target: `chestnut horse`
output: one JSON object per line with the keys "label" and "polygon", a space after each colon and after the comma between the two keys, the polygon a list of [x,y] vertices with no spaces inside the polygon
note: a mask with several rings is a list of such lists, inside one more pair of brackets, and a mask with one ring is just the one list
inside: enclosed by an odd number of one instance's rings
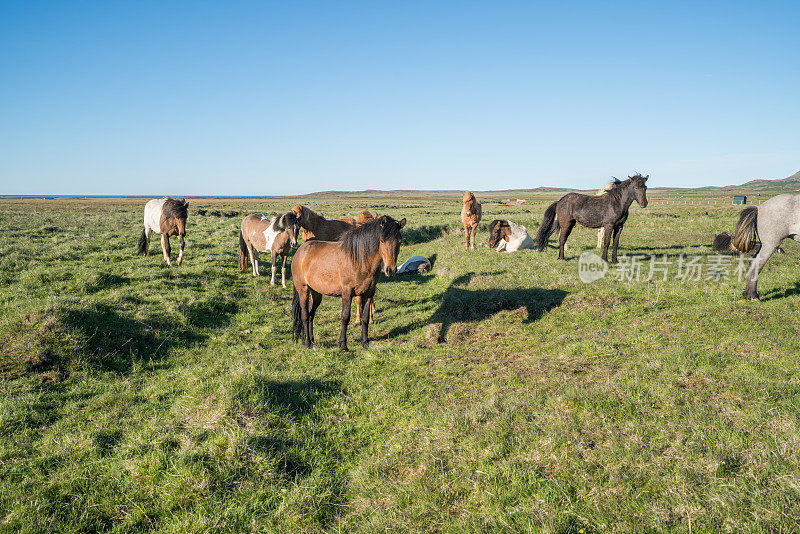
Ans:
{"label": "chestnut horse", "polygon": [[295,205],[292,209],[298,219],[303,230],[303,240],[307,241],[311,239],[315,239],[323,241],[335,241],[339,239],[341,235],[354,227],[349,221],[337,220],[329,220],[318,214],[306,206],[299,205]]}
{"label": "chestnut horse", "polygon": [[615,188],[600,196],[593,196],[576,193],[569,193],[550,205],[545,212],[543,220],[536,237],[536,248],[540,251],[544,250],[551,234],[560,229],[559,248],[559,259],[563,260],[565,243],[577,221],[589,228],[605,228],[602,260],[607,261],[608,249],[613,235],[612,263],[617,263],[617,252],[620,234],[628,217],[630,205],[636,200],[643,209],[647,206],[646,189],[646,182],[649,177],[636,174],[621,183]]}
{"label": "chestnut horse", "polygon": [[480,222],[482,213],[481,204],[477,200],[471,191],[465,191],[463,195],[463,205],[461,213],[461,220],[464,226],[466,237],[466,248],[474,251],[475,243],[475,239],[478,223]]}
{"label": "chestnut horse", "polygon": [[368,344],[369,306],[373,298],[382,266],[384,274],[390,278],[397,270],[397,258],[401,243],[401,229],[406,225],[405,217],[399,222],[385,215],[378,219],[349,231],[337,242],[314,240],[304,242],[295,254],[291,267],[294,289],[292,308],[293,340],[303,339],[306,347],[314,346],[313,323],[314,317],[323,295],[342,297],[341,332],[339,338],[339,349],[348,351],[346,336],[347,329],[350,319],[352,297],[360,297],[361,317],[361,344],[366,348]]}
{"label": "chestnut horse", "polygon": [[299,222],[292,211],[270,219],[259,213],[249,215],[242,220],[239,238],[239,248],[238,261],[240,270],[244,271],[247,266],[248,257],[252,266],[254,276],[259,276],[259,252],[271,252],[271,285],[275,285],[275,276],[278,259],[282,257],[281,275],[282,279],[282,287],[286,287],[285,278],[286,259],[292,247],[296,246],[300,227]]}
{"label": "chestnut horse", "polygon": [[175,265],[181,265],[185,246],[186,224],[188,217],[188,202],[184,199],[177,199],[170,197],[166,197],[159,199],[154,199],[147,202],[144,212],[144,226],[138,244],[138,254],[147,256],[149,247],[151,232],[160,233],[163,256],[168,266],[172,265],[170,259],[171,248],[169,240],[170,236],[177,235],[181,247]]}

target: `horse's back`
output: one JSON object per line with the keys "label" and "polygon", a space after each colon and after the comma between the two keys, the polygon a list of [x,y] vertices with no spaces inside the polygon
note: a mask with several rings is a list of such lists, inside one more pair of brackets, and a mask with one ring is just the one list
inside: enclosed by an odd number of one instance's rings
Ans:
{"label": "horse's back", "polygon": [[160,233],[160,220],[163,206],[167,199],[165,196],[164,198],[152,199],[146,203],[144,211],[144,226],[157,233]]}
{"label": "horse's back", "polygon": [[775,196],[767,200],[757,207],[758,211],[757,226],[759,234],[763,237],[767,237],[767,233],[776,232],[776,237],[780,239],[789,235],[800,235],[800,194],[787,193]]}
{"label": "horse's back", "polygon": [[271,244],[272,240],[268,234],[273,222],[261,213],[255,213],[247,216],[242,220],[241,227],[242,236],[248,241],[260,252],[267,252]]}

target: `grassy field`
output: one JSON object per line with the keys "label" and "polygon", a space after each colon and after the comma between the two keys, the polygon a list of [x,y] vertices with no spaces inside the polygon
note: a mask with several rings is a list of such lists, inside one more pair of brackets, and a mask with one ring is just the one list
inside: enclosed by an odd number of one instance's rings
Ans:
{"label": "grassy field", "polygon": [[650,208],[635,207],[622,235],[620,254],[665,255],[672,263],[667,282],[627,280],[614,267],[604,279],[586,285],[578,279],[578,255],[593,250],[596,232],[581,228],[572,233],[566,262],[557,262],[555,249],[501,255],[487,248],[487,225],[493,218],[506,217],[535,231],[548,200],[540,196],[514,207],[486,200],[477,251],[464,252],[457,198],[302,198],[303,203],[328,217],[354,215],[364,208],[408,219],[400,260],[417,253],[435,258],[432,273],[382,280],[376,296],[377,316],[368,350],[360,348],[357,328],[350,324],[350,354],[336,350],[341,302],[326,297],[316,318],[317,349],[306,350],[291,342],[289,318],[291,291],[236,269],[237,227],[245,212],[287,212],[295,199],[191,199],[185,265],[167,269],[153,240],[151,257],[135,257],[143,200],[0,200],[0,531],[233,531],[526,530],[553,532],[702,531],[798,531],[800,514],[800,246],[792,241],[767,265],[760,282],[761,302],[743,302],[738,280],[676,279],[679,255],[709,255],[713,233],[732,229],[738,212],[726,196],[703,196],[703,205],[675,205],[669,195],[652,194]]}

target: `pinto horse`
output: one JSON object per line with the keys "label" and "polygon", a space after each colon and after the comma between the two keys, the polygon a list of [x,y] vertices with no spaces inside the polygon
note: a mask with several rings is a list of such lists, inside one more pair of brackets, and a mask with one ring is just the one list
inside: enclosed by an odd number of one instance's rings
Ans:
{"label": "pinto horse", "polygon": [[286,288],[285,277],[286,259],[292,247],[296,246],[300,225],[294,213],[290,212],[270,219],[259,213],[249,215],[242,220],[239,238],[239,248],[238,261],[240,270],[244,271],[247,266],[248,256],[253,268],[253,276],[259,276],[259,252],[271,252],[271,285],[275,285],[275,276],[278,259],[282,257],[282,265],[281,269],[282,287]]}
{"label": "pinto horse", "polygon": [[341,332],[339,338],[339,349],[348,351],[346,336],[351,310],[351,302],[354,297],[360,297],[361,343],[366,348],[368,344],[369,306],[373,298],[382,267],[384,273],[388,278],[397,272],[397,258],[401,243],[401,229],[405,226],[406,218],[397,221],[385,215],[348,232],[337,242],[314,240],[306,241],[297,249],[291,267],[294,289],[292,308],[293,340],[303,339],[306,347],[314,346],[313,323],[314,317],[323,295],[342,297]]}
{"label": "pinto horse", "polygon": [[466,248],[474,251],[475,243],[475,237],[478,224],[481,220],[482,212],[481,204],[477,200],[474,194],[470,191],[465,191],[463,195],[463,204],[461,214],[461,220],[465,229],[466,239]]}
{"label": "pinto horse", "polygon": [[188,217],[188,202],[184,199],[177,199],[170,197],[150,200],[145,206],[144,215],[144,226],[138,244],[138,254],[147,256],[149,247],[151,232],[160,233],[163,256],[168,266],[172,265],[170,259],[171,248],[169,240],[170,236],[177,235],[179,240],[180,250],[175,265],[181,265],[185,246],[186,224]]}
{"label": "pinto horse", "polygon": [[628,216],[630,206],[635,199],[643,209],[647,206],[646,189],[646,182],[649,177],[636,174],[621,183],[615,188],[600,196],[593,196],[576,193],[569,193],[549,206],[545,212],[543,221],[537,233],[536,246],[539,251],[544,250],[551,234],[560,229],[559,248],[559,259],[563,260],[565,243],[576,223],[579,222],[584,226],[591,228],[605,228],[602,259],[608,262],[607,255],[613,232],[613,242],[612,263],[617,263],[617,252],[620,234]]}

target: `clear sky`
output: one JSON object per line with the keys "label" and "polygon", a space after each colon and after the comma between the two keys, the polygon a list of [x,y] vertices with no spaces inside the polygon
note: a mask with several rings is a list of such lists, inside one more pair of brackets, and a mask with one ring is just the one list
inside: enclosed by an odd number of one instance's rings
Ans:
{"label": "clear sky", "polygon": [[413,2],[267,2],[143,1],[5,2],[0,7],[0,194],[24,194],[273,195],[336,189],[491,189],[545,186],[599,187],[610,177],[641,171],[651,174],[650,186],[726,185],[756,178],[782,178],[800,170],[800,2]]}

